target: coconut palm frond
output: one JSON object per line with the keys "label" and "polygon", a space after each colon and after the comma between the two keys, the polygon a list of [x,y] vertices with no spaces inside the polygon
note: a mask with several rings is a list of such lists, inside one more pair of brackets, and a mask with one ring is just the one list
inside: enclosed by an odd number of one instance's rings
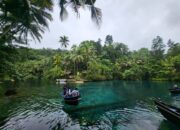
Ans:
{"label": "coconut palm frond", "polygon": [[60,16],[61,21],[65,21],[63,20],[67,19],[68,15],[68,13],[65,7],[63,7],[65,6],[61,7]]}
{"label": "coconut palm frond", "polygon": [[48,9],[46,10],[52,11],[53,9],[53,0],[33,0],[33,2],[32,0],[33,4],[38,5],[40,8],[41,6],[41,10],[43,8],[44,9]]}
{"label": "coconut palm frond", "polygon": [[79,3],[82,8],[86,8],[85,7],[86,0],[79,0]]}
{"label": "coconut palm frond", "polygon": [[26,44],[28,40],[28,35],[30,34],[34,40],[36,40],[41,41],[39,40],[43,37],[41,35],[48,26],[48,21],[51,21],[52,19],[50,12],[52,10],[53,4],[53,0],[3,0],[2,3],[0,1],[0,25],[2,33],[2,36],[13,33],[13,35],[9,38],[12,43],[13,39],[15,42],[21,43],[25,42]]}
{"label": "coconut palm frond", "polygon": [[67,1],[65,0],[61,0],[59,1],[60,11],[60,17],[61,21],[63,21],[68,17],[68,13],[65,7],[67,3]]}
{"label": "coconut palm frond", "polygon": [[34,40],[36,40],[37,39],[40,43],[40,41],[42,37],[41,33],[44,33],[44,29],[39,27],[39,26],[35,24],[31,24],[29,31],[29,33]]}
{"label": "coconut palm frond", "polygon": [[52,17],[48,12],[41,10],[37,9],[33,9],[32,11],[33,13],[33,17],[32,17],[35,22],[38,23],[43,26],[48,28],[48,20],[51,21],[52,21]]}
{"label": "coconut palm frond", "polygon": [[69,4],[74,11],[76,13],[78,18],[80,17],[79,10],[80,6],[79,1],[75,0],[71,0],[71,2]]}
{"label": "coconut palm frond", "polygon": [[98,8],[94,6],[94,2],[95,4],[96,0],[59,0],[59,5],[61,10],[60,13],[60,17],[62,21],[66,18],[67,18],[67,14],[68,14],[66,10],[66,6],[71,6],[71,7],[77,15],[77,17],[80,17],[79,10],[80,7],[88,7],[90,9],[91,13],[91,17],[94,22],[95,22],[98,27],[100,27],[100,26],[102,22],[102,14],[101,9]]}
{"label": "coconut palm frond", "polygon": [[100,27],[100,26],[102,22],[102,14],[101,9],[100,9],[96,7],[95,8],[93,4],[92,6],[89,6],[91,13],[91,19],[95,22],[98,27]]}
{"label": "coconut palm frond", "polygon": [[85,0],[85,4],[90,5],[95,5],[93,4],[97,1],[95,0]]}

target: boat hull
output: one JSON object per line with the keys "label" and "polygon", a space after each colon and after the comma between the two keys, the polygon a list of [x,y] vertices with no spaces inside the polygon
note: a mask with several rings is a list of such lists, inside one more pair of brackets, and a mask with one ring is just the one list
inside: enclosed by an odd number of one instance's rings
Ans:
{"label": "boat hull", "polygon": [[165,118],[173,123],[178,124],[176,125],[180,125],[180,112],[179,114],[180,109],[169,105],[163,103],[159,101],[155,101],[155,103],[159,111]]}
{"label": "boat hull", "polygon": [[80,96],[73,97],[69,97],[63,96],[65,103],[71,105],[77,105],[78,104],[80,100]]}
{"label": "boat hull", "polygon": [[180,88],[176,89],[172,89],[174,88],[168,90],[173,94],[180,94]]}
{"label": "boat hull", "polygon": [[64,100],[66,104],[73,105],[78,105],[79,103],[79,99],[75,100]]}

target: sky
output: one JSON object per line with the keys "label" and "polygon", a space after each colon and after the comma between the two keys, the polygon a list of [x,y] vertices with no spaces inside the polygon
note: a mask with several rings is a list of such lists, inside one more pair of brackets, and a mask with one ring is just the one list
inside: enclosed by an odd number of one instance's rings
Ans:
{"label": "sky", "polygon": [[42,43],[31,41],[29,47],[36,48],[48,48],[57,49],[61,47],[59,42],[59,37],[65,35],[69,37],[70,43],[69,48],[74,44],[78,44],[85,40],[93,40],[97,41],[100,37],[102,40],[102,44],[104,44],[105,37],[109,34],[113,36],[114,42],[119,42],[124,43],[128,46],[130,50],[137,50],[143,47],[151,48],[152,43],[152,39],[159,35],[163,38],[165,44],[170,39],[176,42],[180,42],[180,0],[96,0],[95,6],[102,10],[102,23],[99,29],[91,19],[90,12],[88,8],[80,9],[80,18],[77,18],[76,15],[70,7],[66,9],[68,9],[68,17],[65,21],[61,22],[59,15],[60,10],[57,4],[57,0],[53,3],[55,4],[54,9],[52,13],[53,19],[49,24],[49,29],[43,35]]}

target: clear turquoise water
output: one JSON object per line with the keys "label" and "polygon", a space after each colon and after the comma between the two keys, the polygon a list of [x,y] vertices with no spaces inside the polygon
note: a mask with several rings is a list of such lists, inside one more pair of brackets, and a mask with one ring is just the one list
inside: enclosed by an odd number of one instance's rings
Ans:
{"label": "clear turquoise water", "polygon": [[79,88],[82,98],[78,106],[72,106],[64,104],[63,100],[60,95],[62,91],[62,86],[51,82],[29,82],[17,84],[15,88],[16,88],[17,94],[9,97],[3,95],[9,89],[14,89],[11,85],[7,85],[0,84],[0,129],[5,130],[63,130],[61,129],[70,130],[77,130],[81,129],[86,130],[98,129],[103,130],[179,130],[180,127],[175,125],[168,121],[158,112],[153,103],[153,99],[158,98],[166,102],[174,105],[180,107],[180,95],[173,96],[169,93],[168,88],[173,85],[173,83],[167,82],[155,82],[121,81],[106,81],[102,82],[89,82],[84,84],[74,85]]}

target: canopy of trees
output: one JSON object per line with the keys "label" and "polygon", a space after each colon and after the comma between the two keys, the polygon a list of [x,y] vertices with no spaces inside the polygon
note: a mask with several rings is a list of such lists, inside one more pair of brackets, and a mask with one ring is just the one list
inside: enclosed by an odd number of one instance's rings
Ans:
{"label": "canopy of trees", "polygon": [[[99,39],[96,41],[84,41],[77,45],[73,45],[70,50],[64,50],[60,49],[56,50],[48,49],[33,49],[21,47],[15,47],[9,48],[3,47],[1,51],[0,50],[1,55],[0,59],[3,63],[3,65],[1,61],[0,68],[0,75],[1,79],[8,79],[12,78],[17,80],[38,79],[48,79],[65,78],[69,78],[91,80],[109,80],[113,79],[132,80],[173,80],[180,81],[180,43],[177,43],[170,40],[165,44],[164,45],[163,39],[159,36],[158,36],[152,40],[152,46],[151,50],[146,48],[142,48],[136,51],[130,51],[127,45],[123,43],[118,42],[114,42],[112,36],[107,35],[105,42],[102,46],[101,39]],[[69,42],[68,37],[64,36],[60,37],[60,41],[63,46],[66,47],[68,46],[67,42]],[[165,45],[169,48],[167,50],[165,54]]]}

